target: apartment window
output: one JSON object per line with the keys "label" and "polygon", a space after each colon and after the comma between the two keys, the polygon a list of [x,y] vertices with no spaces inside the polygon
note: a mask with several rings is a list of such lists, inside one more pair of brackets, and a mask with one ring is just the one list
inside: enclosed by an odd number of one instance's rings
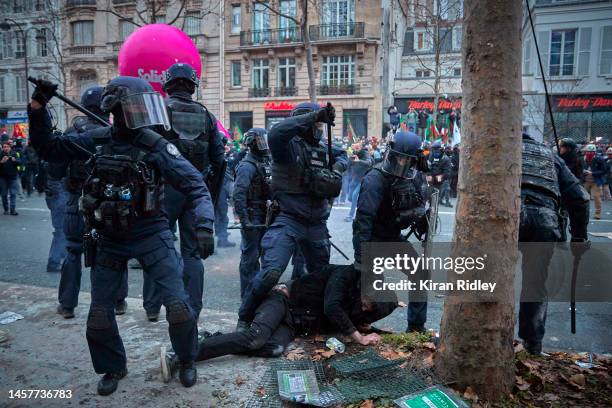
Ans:
{"label": "apartment window", "polygon": [[368,135],[368,128],[367,123],[368,113],[368,109],[344,109],[343,114],[343,136],[354,141],[366,139]]}
{"label": "apartment window", "polygon": [[119,21],[119,38],[121,41],[125,41],[131,34],[134,30],[135,26],[131,21],[124,20],[120,20],[122,21]]}
{"label": "apartment window", "polygon": [[440,7],[439,12],[440,17],[445,20],[456,20],[461,18],[463,13],[463,0],[440,0],[436,3]]}
{"label": "apartment window", "polygon": [[242,140],[243,134],[253,127],[253,113],[249,111],[247,112],[229,112],[230,120],[230,128],[228,129],[234,141],[238,141]]}
{"label": "apartment window", "polygon": [[232,16],[231,33],[234,34],[239,34],[241,30],[241,6],[239,5],[235,5],[233,6],[232,7]]}
{"label": "apartment window", "polygon": [[16,35],[14,35],[14,57],[17,58],[24,58],[25,56],[25,50],[23,38],[21,34],[22,33],[16,33]]}
{"label": "apartment window", "polygon": [[417,31],[415,37],[415,50],[418,51],[427,51],[431,49],[431,41],[430,34],[426,31]]}
{"label": "apartment window", "polygon": [[452,47],[454,51],[459,51],[461,50],[462,40],[462,27],[456,27],[453,29],[452,38]]}
{"label": "apartment window", "polygon": [[18,102],[25,102],[27,98],[27,93],[26,84],[25,80],[22,75],[17,75],[19,76],[15,76],[15,93],[17,101]]}
{"label": "apartment window", "polygon": [[79,90],[79,94],[82,95],[85,91],[88,88],[97,84],[97,78],[95,73],[82,73],[77,76],[77,86]]}
{"label": "apartment window", "polygon": [[427,69],[419,69],[415,70],[415,76],[418,78],[430,77],[431,75],[431,71]]}
{"label": "apartment window", "polygon": [[322,85],[330,86],[347,85],[351,85],[354,83],[355,73],[355,64],[353,56],[325,56],[323,60],[321,79]]}
{"label": "apartment window", "polygon": [[266,59],[253,59],[252,78],[252,87],[258,89],[269,88],[269,61]]}
{"label": "apartment window", "polygon": [[199,12],[188,12],[185,18],[185,23],[184,25],[185,29],[185,33],[189,35],[195,35],[200,34],[200,17]]}
{"label": "apartment window", "polygon": [[4,103],[7,101],[6,94],[6,85],[5,76],[0,76],[0,103]]}
{"label": "apartment window", "polygon": [[354,29],[355,15],[355,7],[354,0],[326,0],[323,4],[322,16],[321,20],[323,24],[324,34],[328,37],[337,37],[346,36],[352,34]]}
{"label": "apartment window", "polygon": [[47,29],[43,28],[38,30],[37,31],[36,41],[37,49],[37,55],[40,57],[44,57],[48,56],[48,33]]}
{"label": "apartment window", "polygon": [[[279,19],[278,23],[280,31],[279,32],[279,42],[291,41],[295,41],[297,38],[297,29],[295,23],[292,19],[285,17],[279,15]],[[282,14],[291,17],[296,18],[297,14],[296,0],[280,0],[280,10]]]}
{"label": "apartment window", "polygon": [[453,71],[453,76],[457,77],[461,77],[461,68],[454,68]]}
{"label": "apartment window", "polygon": [[264,4],[260,3],[256,3],[254,7],[252,26],[252,41],[256,44],[269,43],[271,39],[270,36],[270,15],[269,11]]}
{"label": "apartment window", "polygon": [[291,88],[295,87],[295,72],[296,74],[295,58],[280,58],[278,65],[278,87]]}
{"label": "apartment window", "polygon": [[531,39],[529,38],[525,40],[523,52],[523,74],[526,75],[530,75],[531,73]]}
{"label": "apartment window", "polygon": [[232,61],[231,64],[231,86],[234,87],[240,87],[241,85],[241,62],[239,61]]}
{"label": "apartment window", "polygon": [[612,75],[612,26],[607,26],[602,28],[602,35],[600,57],[600,68],[599,66],[600,75]]}
{"label": "apartment window", "polygon": [[565,30],[563,31],[552,31],[551,34],[550,59],[549,70],[549,75],[556,76],[574,75],[575,46],[576,36],[576,30]]}
{"label": "apartment window", "polygon": [[72,23],[71,22],[72,34],[72,40],[73,45],[94,45],[94,21],[77,21]]}

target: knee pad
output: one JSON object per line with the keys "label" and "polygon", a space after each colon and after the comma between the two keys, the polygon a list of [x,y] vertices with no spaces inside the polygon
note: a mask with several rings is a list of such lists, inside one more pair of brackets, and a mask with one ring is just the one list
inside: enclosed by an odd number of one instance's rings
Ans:
{"label": "knee pad", "polygon": [[179,299],[173,299],[168,302],[165,305],[167,313],[167,320],[170,325],[184,323],[194,319],[193,318],[192,314],[187,304]]}
{"label": "knee pad", "polygon": [[263,278],[263,282],[266,287],[271,288],[277,284],[279,280],[282,275],[282,271],[278,269],[271,269],[264,274]]}
{"label": "knee pad", "polygon": [[109,316],[109,310],[102,308],[92,308],[89,312],[87,322],[87,328],[95,330],[103,330],[108,329],[112,327],[112,322]]}

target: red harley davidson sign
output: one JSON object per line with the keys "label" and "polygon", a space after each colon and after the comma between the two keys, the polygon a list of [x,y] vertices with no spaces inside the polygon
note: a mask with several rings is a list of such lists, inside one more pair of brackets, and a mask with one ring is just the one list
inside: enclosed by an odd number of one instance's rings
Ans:
{"label": "red harley davidson sign", "polygon": [[612,94],[602,94],[599,95],[552,96],[552,100],[553,110],[556,111],[612,111]]}

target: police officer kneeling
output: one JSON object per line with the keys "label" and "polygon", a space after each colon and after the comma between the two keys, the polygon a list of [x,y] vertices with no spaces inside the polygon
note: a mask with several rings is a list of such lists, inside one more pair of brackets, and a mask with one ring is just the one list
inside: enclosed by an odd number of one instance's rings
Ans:
{"label": "police officer kneeling", "polygon": [[104,375],[98,384],[98,394],[107,395],[115,392],[119,380],[127,374],[126,356],[115,318],[114,304],[128,259],[135,258],[143,265],[144,272],[157,284],[166,308],[171,341],[180,361],[180,381],[186,387],[194,385],[198,377],[193,363],[197,352],[197,329],[195,317],[181,278],[181,261],[175,249],[167,218],[162,207],[163,182],[169,183],[187,197],[195,214],[196,228],[205,232],[199,246],[202,257],[208,256],[212,250],[212,224],[213,220],[211,199],[201,174],[183,158],[175,147],[149,128],[156,125],[169,126],[163,100],[146,81],[138,78],[119,76],[110,81],[105,88],[101,108],[113,115],[113,126],[85,132],[77,138],[69,135],[58,137],[52,136],[50,116],[44,106],[55,94],[58,85],[39,80],[28,109],[31,141],[36,148],[59,162],[87,157],[87,152],[94,154],[90,162],[90,175],[83,187],[83,195],[80,206],[91,232],[85,243],[85,257],[92,263],[91,280],[91,304],[88,318],[86,335],[94,368],[97,373]]}
{"label": "police officer kneeling", "polygon": [[[403,230],[413,226],[419,235],[425,234],[427,227],[424,193],[422,187],[424,180],[421,171],[426,169],[421,151],[421,138],[414,133],[401,131],[395,134],[390,142],[383,162],[373,167],[362,180],[358,201],[356,216],[353,222],[353,242],[355,262],[360,265],[362,261],[362,243],[371,242],[405,242],[401,234]],[[408,331],[425,331],[427,307],[426,294],[418,291],[411,291],[408,313]],[[412,278],[416,280],[427,279],[426,272],[420,267]],[[406,242],[408,255],[415,258],[419,256],[410,243]]]}

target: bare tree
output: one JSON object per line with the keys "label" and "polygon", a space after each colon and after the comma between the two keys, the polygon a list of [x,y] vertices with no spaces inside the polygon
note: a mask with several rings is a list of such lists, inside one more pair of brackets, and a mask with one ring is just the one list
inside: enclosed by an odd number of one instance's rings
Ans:
{"label": "bare tree", "polygon": [[473,276],[486,282],[496,282],[495,296],[479,302],[471,301],[467,292],[453,293],[446,298],[441,325],[441,342],[435,363],[442,377],[448,381],[455,381],[460,388],[470,386],[485,400],[496,400],[512,391],[514,383],[514,354],[512,344],[514,332],[514,275],[518,252],[518,226],[520,206],[521,146],[521,3],[504,0],[466,0],[463,36],[463,119],[462,158],[459,170],[459,197],[454,235],[454,255],[488,252],[484,269]]}
{"label": "bare tree", "polygon": [[[165,17],[164,23],[170,25],[176,24],[180,19],[181,28],[184,29],[186,12],[188,8],[188,0],[137,0],[134,18],[121,13],[117,6],[122,3],[115,4],[112,0],[108,0],[105,7],[101,11],[111,14],[119,18],[120,21],[127,21],[138,27],[145,25],[158,23],[161,16]],[[202,19],[211,14],[218,14],[219,7],[221,0],[202,0],[202,4],[197,8],[200,13],[199,18]],[[170,16],[165,13],[172,10],[177,10]]]}
{"label": "bare tree", "polygon": [[308,11],[310,6],[316,11],[318,4],[318,0],[297,0],[298,6],[298,16],[295,16],[282,12],[279,7],[275,7],[266,1],[262,0],[255,0],[255,4],[261,5],[274,14],[281,17],[285,18],[294,24],[299,28],[301,35],[301,40],[304,46],[306,54],[306,59],[308,78],[308,92],[310,101],[316,103],[317,101],[315,81],[315,73],[314,68],[312,48],[308,27]]}
{"label": "bare tree", "polygon": [[416,44],[422,46],[423,50],[416,49],[412,55],[423,76],[417,78],[416,86],[408,89],[413,89],[420,86],[425,86],[431,89],[434,99],[432,118],[436,124],[440,96],[445,86],[451,85],[454,68],[460,67],[459,49],[454,51],[452,41],[454,28],[461,25],[461,13],[463,6],[463,0],[399,0],[400,9],[407,20],[409,27],[414,27],[417,35]]}

